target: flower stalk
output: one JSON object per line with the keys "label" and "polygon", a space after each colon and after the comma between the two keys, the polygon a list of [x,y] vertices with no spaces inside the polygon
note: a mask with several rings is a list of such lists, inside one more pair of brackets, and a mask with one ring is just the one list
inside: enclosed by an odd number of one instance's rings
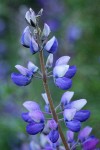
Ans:
{"label": "flower stalk", "polygon": [[57,115],[55,111],[55,108],[54,107],[52,98],[50,92],[47,81],[47,76],[45,71],[45,67],[43,53],[42,49],[39,53],[40,62],[42,74],[43,74],[43,83],[45,91],[47,95],[50,106],[51,112],[54,119],[58,124],[58,128],[60,136],[62,140],[64,146],[66,150],[70,150],[67,143],[61,128],[60,124],[59,124]]}

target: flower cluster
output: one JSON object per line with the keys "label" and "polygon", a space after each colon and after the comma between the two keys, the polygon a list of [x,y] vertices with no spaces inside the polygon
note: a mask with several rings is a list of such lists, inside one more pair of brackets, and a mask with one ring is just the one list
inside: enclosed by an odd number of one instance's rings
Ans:
{"label": "flower cluster", "polygon": [[[20,86],[25,86],[32,82],[32,78],[38,78],[42,80],[45,88],[45,93],[42,93],[42,96],[45,102],[45,108],[44,110],[40,109],[40,106],[34,101],[27,101],[23,103],[23,106],[29,111],[27,112],[22,113],[22,117],[25,122],[27,122],[26,130],[28,134],[33,135],[35,135],[39,133],[44,133],[52,144],[53,146],[52,148],[50,144],[49,147],[45,149],[47,150],[54,149],[54,145],[56,149],[59,145],[59,141],[61,138],[65,148],[69,150],[71,147],[71,150],[76,148],[77,144],[74,139],[74,132],[79,132],[78,140],[78,144],[82,144],[81,145],[84,150],[93,150],[93,148],[96,147],[97,142],[98,144],[98,139],[97,139],[93,137],[88,137],[91,130],[91,128],[87,127],[82,130],[81,131],[81,126],[82,122],[86,121],[90,116],[90,111],[88,110],[82,110],[82,109],[86,104],[87,103],[86,99],[81,99],[73,101],[71,101],[72,98],[74,94],[75,93],[71,91],[67,91],[62,95],[61,100],[57,107],[55,109],[54,107],[50,92],[48,86],[47,78],[48,80],[51,76],[52,77],[54,82],[57,87],[63,90],[67,90],[71,88],[72,84],[72,79],[76,73],[77,69],[76,66],[69,66],[68,63],[71,57],[67,56],[63,56],[58,59],[53,68],[53,54],[57,51],[58,45],[57,39],[56,39],[54,35],[51,39],[47,39],[51,31],[49,26],[45,23],[43,29],[41,30],[39,26],[39,19],[42,15],[43,9],[40,10],[37,15],[36,15],[34,11],[30,8],[26,13],[25,18],[28,23],[32,28],[32,29],[28,26],[25,28],[21,38],[21,43],[24,47],[29,48],[31,53],[34,54],[38,52],[40,57],[40,61],[41,69],[33,63],[29,61],[26,69],[25,67],[24,67],[20,65],[15,65],[16,69],[21,73],[12,73],[11,77],[13,82],[17,85]],[[67,137],[68,145],[65,139],[60,126],[60,121],[63,121],[69,131],[67,131]],[[49,54],[46,63],[44,62],[43,51],[45,51],[46,50]],[[61,114],[63,118],[59,118],[59,114]],[[50,115],[51,118],[49,118],[45,115]],[[59,108],[59,112],[58,113],[57,108]],[[89,144],[89,148],[87,148],[88,143]],[[59,147],[60,150],[63,148]]]}
{"label": "flower cluster", "polygon": [[66,137],[67,135],[67,140],[69,144],[73,149],[74,150],[75,150],[78,145],[80,145],[83,150],[96,150],[96,146],[99,142],[99,139],[95,138],[97,137],[91,136],[90,135],[90,134],[92,130],[92,128],[88,126],[87,126],[84,128],[79,132],[77,140],[75,142],[74,136],[74,132],[73,132],[69,130],[67,132]]}

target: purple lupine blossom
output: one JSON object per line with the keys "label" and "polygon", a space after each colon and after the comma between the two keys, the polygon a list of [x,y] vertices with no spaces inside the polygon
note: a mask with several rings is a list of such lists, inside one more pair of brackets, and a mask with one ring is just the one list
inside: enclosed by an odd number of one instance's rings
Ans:
{"label": "purple lupine blossom", "polygon": [[[69,56],[63,56],[59,58],[56,62],[55,66],[53,70],[53,73],[54,81],[57,87],[58,86],[60,89],[65,90],[69,90],[67,89],[71,88],[72,84],[72,80],[71,79],[75,74],[77,70],[75,66],[71,66],[67,65],[68,62],[70,58]],[[62,75],[59,75],[60,74]]]}
{"label": "purple lupine blossom", "polygon": [[85,99],[82,99],[70,102],[71,99],[74,93],[75,92],[70,92],[69,91],[65,92],[62,96],[61,101],[61,107],[63,111],[64,119],[66,125],[70,130],[74,132],[78,132],[80,130],[81,126],[81,122],[86,121],[90,116],[90,112],[87,110],[81,110],[85,105],[87,102]]}
{"label": "purple lupine blossom", "polygon": [[79,132],[77,141],[75,141],[74,134],[72,131],[68,130],[66,135],[68,143],[70,144],[71,150],[73,147],[73,150],[76,149],[77,145],[80,144],[80,146],[81,146],[83,150],[96,150],[96,147],[99,142],[99,139],[95,138],[97,137],[91,136],[90,135],[90,134],[92,130],[92,128],[88,126],[87,126],[84,128]]}
{"label": "purple lupine blossom", "polygon": [[20,65],[17,65],[15,66],[16,68],[20,73],[13,73],[11,74],[11,78],[14,83],[19,86],[25,86],[31,83],[32,77],[33,79],[33,74],[34,74],[38,71],[38,67],[36,66],[31,62],[28,63],[28,68],[26,68]]}
{"label": "purple lupine blossom", "polygon": [[49,120],[48,123],[49,128],[51,129],[48,136],[50,140],[52,143],[56,143],[57,142],[59,138],[58,125],[55,121],[56,120],[51,119],[53,120]]}
{"label": "purple lupine blossom", "polygon": [[44,128],[44,119],[45,121],[43,113],[41,111],[39,105],[35,102],[31,101],[27,101],[23,103],[23,106],[30,112],[22,113],[22,117],[24,121],[28,123],[27,127],[26,128],[26,132],[27,130],[28,134],[34,135],[40,132],[42,132],[42,131]]}

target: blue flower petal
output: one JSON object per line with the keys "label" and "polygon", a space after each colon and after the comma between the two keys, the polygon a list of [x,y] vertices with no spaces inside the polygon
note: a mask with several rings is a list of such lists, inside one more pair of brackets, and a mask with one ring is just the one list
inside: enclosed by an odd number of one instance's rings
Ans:
{"label": "blue flower petal", "polygon": [[33,77],[28,77],[18,73],[12,73],[11,76],[12,81],[17,85],[20,86],[24,86],[28,85],[31,81],[31,78]]}
{"label": "blue flower petal", "polygon": [[59,78],[55,79],[55,82],[56,86],[63,90],[69,90],[67,89],[71,88],[72,84],[72,80],[68,78],[62,77],[63,78]]}
{"label": "blue flower petal", "polygon": [[82,122],[86,121],[90,116],[90,111],[88,110],[81,110],[77,112],[76,113],[74,117],[75,120],[78,120]]}
{"label": "blue flower petal", "polygon": [[70,66],[68,70],[64,76],[67,78],[71,78],[75,75],[77,70],[76,66]]}
{"label": "blue flower petal", "polygon": [[52,143],[56,143],[59,138],[59,134],[58,130],[51,130],[49,133],[48,138],[49,136],[49,138]]}
{"label": "blue flower petal", "polygon": [[81,125],[80,121],[76,120],[74,120],[66,122],[66,126],[69,127],[67,128],[74,132],[76,132],[80,131]]}
{"label": "blue flower petal", "polygon": [[24,119],[24,121],[29,123],[34,122],[30,116],[29,117],[29,112],[25,112],[27,113],[22,113],[22,116],[21,114],[23,121]]}
{"label": "blue flower petal", "polygon": [[44,128],[44,123],[40,123],[32,122],[33,123],[29,123],[26,127],[26,130],[28,134],[33,135],[38,134],[36,133],[42,132],[42,131]]}

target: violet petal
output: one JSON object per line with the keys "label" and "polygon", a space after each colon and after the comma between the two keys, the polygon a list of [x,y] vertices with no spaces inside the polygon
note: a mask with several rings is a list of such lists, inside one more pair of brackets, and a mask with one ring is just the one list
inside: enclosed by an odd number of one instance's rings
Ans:
{"label": "violet petal", "polygon": [[72,80],[68,78],[62,77],[63,78],[59,78],[55,79],[55,82],[56,86],[63,90],[69,90],[67,89],[71,88],[72,84]]}
{"label": "violet petal", "polygon": [[44,123],[39,123],[33,122],[31,123],[26,126],[26,131],[29,133],[27,134],[34,135],[38,133],[43,131],[42,130],[44,129]]}
{"label": "violet petal", "polygon": [[12,81],[17,85],[20,86],[24,86],[28,85],[31,81],[31,77],[28,77],[18,73],[12,73],[11,76]]}
{"label": "violet petal", "polygon": [[51,130],[48,136],[49,138],[52,143],[56,143],[59,138],[59,134],[58,130]]}
{"label": "violet petal", "polygon": [[76,113],[74,117],[75,120],[78,120],[82,122],[86,121],[90,116],[90,111],[88,110],[81,110],[77,112]]}
{"label": "violet petal", "polygon": [[69,127],[67,128],[74,132],[78,132],[80,130],[81,126],[81,125],[80,121],[74,120],[66,122],[66,126]]}
{"label": "violet petal", "polygon": [[70,66],[68,70],[64,76],[67,78],[71,78],[75,75],[77,70],[76,66]]}

